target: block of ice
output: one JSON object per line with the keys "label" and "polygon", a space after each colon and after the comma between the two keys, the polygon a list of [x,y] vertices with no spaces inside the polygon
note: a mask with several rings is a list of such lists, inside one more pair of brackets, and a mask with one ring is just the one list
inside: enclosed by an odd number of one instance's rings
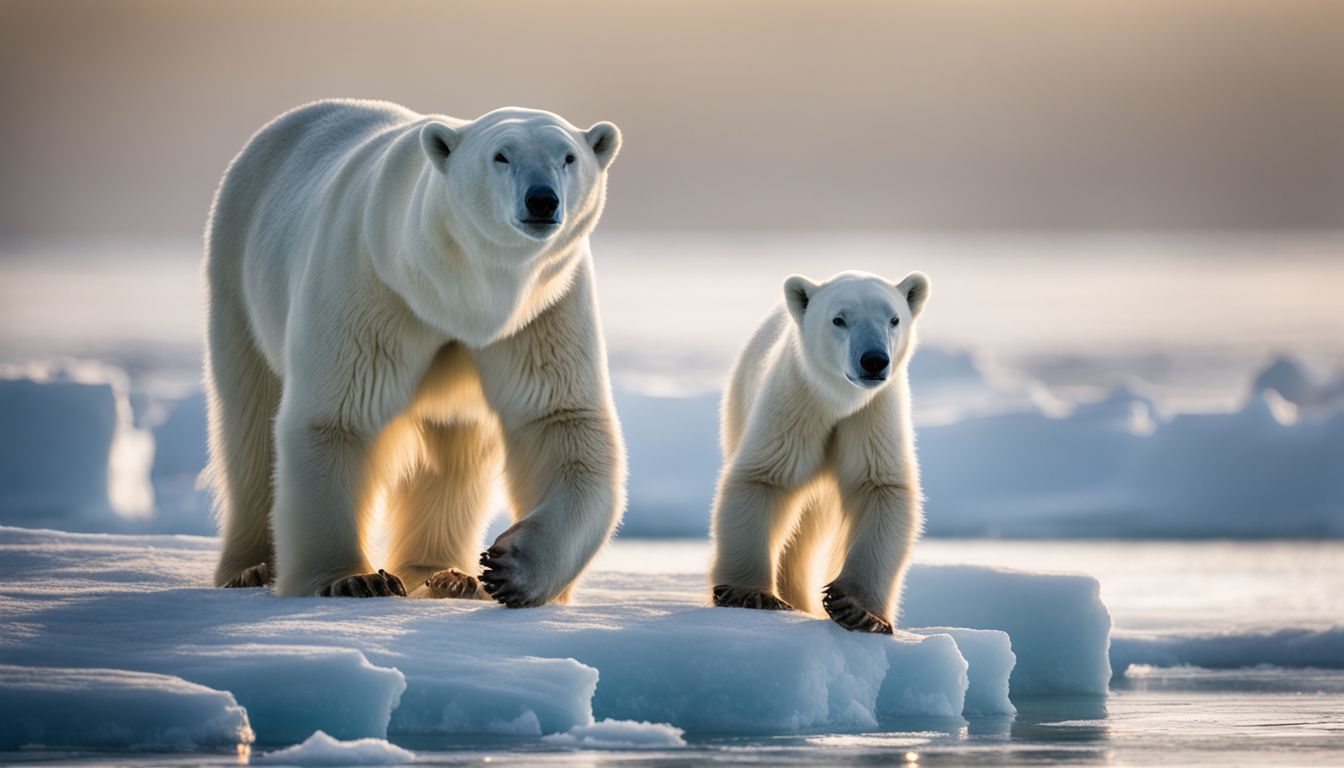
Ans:
{"label": "block of ice", "polygon": [[396,746],[382,739],[368,738],[344,741],[336,739],[319,730],[301,743],[254,757],[256,763],[303,766],[376,766],[408,764],[415,760],[414,753]]}
{"label": "block of ice", "polygon": [[15,750],[27,746],[121,748],[172,748],[176,749],[229,748],[254,740],[247,714],[230,693],[212,689],[172,676],[112,669],[22,666],[0,665],[0,750]]}
{"label": "block of ice", "polygon": [[324,730],[338,738],[357,738],[371,734],[384,734],[407,683],[400,670],[372,665],[361,651],[346,648],[248,643],[235,645],[185,646],[152,660],[130,660],[130,664],[140,667],[154,666],[211,687],[230,691],[256,724],[256,738],[261,743],[293,743],[318,730]]}
{"label": "block of ice", "polygon": [[653,749],[682,747],[687,744],[683,738],[684,730],[667,724],[606,719],[589,725],[577,726],[566,732],[548,735],[543,740],[548,744],[586,749]]}
{"label": "block of ice", "polygon": [[962,712],[967,715],[1013,715],[1016,710],[1009,697],[1009,679],[1016,662],[1009,636],[1003,631],[945,627],[925,627],[910,630],[918,635],[945,634],[950,636],[967,662],[968,685]]}
{"label": "block of ice", "polygon": [[883,678],[876,705],[878,714],[885,717],[923,717],[956,718],[962,715],[969,683],[967,662],[953,638],[947,634],[922,635],[897,631],[885,646],[889,671]]}
{"label": "block of ice", "polygon": [[110,384],[0,378],[0,522],[31,527],[61,527],[69,529],[99,529],[97,521],[111,518],[108,469],[113,439],[118,425],[117,395]]}
{"label": "block of ice", "polygon": [[1010,681],[1012,695],[1059,694],[1106,694],[1111,674],[1108,649],[1110,616],[1100,599],[1098,581],[1088,576],[1045,575],[974,566],[915,565],[906,577],[901,620],[902,626],[950,626],[1004,631],[1011,639],[1011,649],[1016,658]]}

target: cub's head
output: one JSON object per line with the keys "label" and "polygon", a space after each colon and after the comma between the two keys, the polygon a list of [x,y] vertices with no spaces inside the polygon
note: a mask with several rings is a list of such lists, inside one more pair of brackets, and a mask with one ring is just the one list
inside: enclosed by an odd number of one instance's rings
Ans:
{"label": "cub's head", "polygon": [[842,378],[859,389],[875,389],[882,386],[909,355],[914,337],[914,321],[920,313],[930,293],[929,279],[923,274],[915,271],[895,285],[876,275],[859,272],[843,272],[820,284],[800,275],[789,277],[783,285],[787,307],[800,330],[804,354],[814,371],[825,377]]}
{"label": "cub's head", "polygon": [[421,146],[431,165],[448,181],[450,204],[474,223],[479,232],[489,240],[503,244],[549,241],[563,232],[585,234],[597,223],[605,198],[606,171],[620,149],[621,135],[614,123],[600,122],[586,130],[579,130],[559,116],[544,111],[504,107],[457,128],[436,120],[426,123],[420,131]]}

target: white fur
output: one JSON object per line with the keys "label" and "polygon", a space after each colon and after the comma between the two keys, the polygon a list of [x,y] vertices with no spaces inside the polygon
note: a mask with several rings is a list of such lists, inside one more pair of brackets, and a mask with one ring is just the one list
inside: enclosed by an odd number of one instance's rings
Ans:
{"label": "white fur", "polygon": [[[619,132],[607,122],[582,132],[550,112],[508,108],[469,121],[419,114],[385,102],[322,101],[287,112],[260,130],[230,166],[217,192],[207,232],[207,276],[210,295],[207,372],[213,474],[224,542],[215,580],[220,584],[263,560],[275,565],[280,595],[314,595],[334,581],[373,570],[363,551],[370,509],[385,493],[390,520],[391,570],[411,586],[450,566],[475,575],[493,482],[503,470],[518,523],[496,542],[507,552],[509,582],[528,605],[564,598],[577,576],[614,529],[624,506],[625,458],[610,392],[588,237],[603,210],[607,168],[620,146]],[[559,193],[561,225],[540,233],[519,220],[527,185],[548,183]]]}
{"label": "white fur", "polygon": [[[914,322],[928,294],[928,280],[917,272],[896,285],[874,275],[846,271],[819,285],[798,275],[785,282],[786,301],[758,329],[737,360],[722,410],[722,441],[726,464],[719,483],[713,518],[714,552],[711,583],[776,595],[801,610],[818,613],[822,582],[833,581],[869,612],[892,623],[909,552],[922,527],[921,494],[909,414],[909,390],[905,364],[914,346]],[[885,382],[862,381],[858,361],[864,351],[882,348],[892,361]],[[846,328],[834,326],[836,316],[845,320]]]}

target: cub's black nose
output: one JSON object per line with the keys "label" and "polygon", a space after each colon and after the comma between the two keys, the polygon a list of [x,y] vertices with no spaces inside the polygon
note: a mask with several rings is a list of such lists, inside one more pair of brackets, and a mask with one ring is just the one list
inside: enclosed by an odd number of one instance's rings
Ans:
{"label": "cub's black nose", "polygon": [[865,373],[870,376],[875,376],[882,373],[886,369],[889,364],[890,360],[888,356],[885,352],[877,350],[870,350],[862,355],[860,359],[860,365]]}
{"label": "cub's black nose", "polygon": [[525,205],[530,217],[535,219],[552,220],[559,206],[559,200],[554,190],[547,186],[538,185],[528,189],[525,196]]}

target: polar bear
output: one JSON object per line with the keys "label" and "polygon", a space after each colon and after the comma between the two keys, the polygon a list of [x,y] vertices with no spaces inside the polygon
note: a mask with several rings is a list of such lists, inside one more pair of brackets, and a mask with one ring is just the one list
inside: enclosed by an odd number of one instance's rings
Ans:
{"label": "polar bear", "polygon": [[[386,102],[335,100],[309,104],[282,115],[256,133],[226,172],[214,200],[206,237],[209,299],[207,364],[211,465],[224,543],[214,580],[220,586],[256,586],[273,579],[278,595],[400,596],[411,583],[417,595],[492,598],[514,608],[565,599],[578,575],[616,527],[625,504],[625,460],[598,318],[589,237],[604,207],[607,172],[622,143],[617,127],[603,121],[584,131],[548,112],[506,107],[470,121],[414,112]],[[480,555],[494,485],[502,472],[514,513],[514,524]],[[390,553],[386,570],[375,570],[365,555],[371,509],[385,503]]]}
{"label": "polar bear", "polygon": [[826,582],[822,606],[832,619],[848,629],[891,633],[908,554],[922,528],[922,501],[909,412],[909,391],[906,363],[915,345],[914,322],[929,297],[930,283],[922,273],[912,273],[896,285],[869,273],[843,272],[820,284],[802,276],[792,276],[784,283],[785,304],[775,310],[753,336],[737,360],[722,407],[722,444],[725,460],[713,511],[714,552],[710,579],[716,606],[803,610],[819,614],[817,598]]}

